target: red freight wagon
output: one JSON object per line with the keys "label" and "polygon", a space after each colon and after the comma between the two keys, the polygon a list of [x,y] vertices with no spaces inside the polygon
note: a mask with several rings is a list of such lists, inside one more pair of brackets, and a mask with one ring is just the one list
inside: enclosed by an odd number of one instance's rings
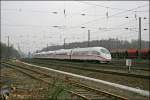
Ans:
{"label": "red freight wagon", "polygon": [[132,58],[131,59],[139,57],[138,56],[138,50],[136,49],[129,49],[128,48],[127,53],[128,58]]}
{"label": "red freight wagon", "polygon": [[141,58],[145,59],[149,59],[150,57],[150,49],[146,48],[144,50],[143,48],[140,52],[141,56]]}

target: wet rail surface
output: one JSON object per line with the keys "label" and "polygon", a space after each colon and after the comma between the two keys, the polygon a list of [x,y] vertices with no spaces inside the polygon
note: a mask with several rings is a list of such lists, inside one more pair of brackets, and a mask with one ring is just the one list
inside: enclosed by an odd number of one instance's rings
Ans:
{"label": "wet rail surface", "polygon": [[[107,92],[101,91],[97,89],[95,89],[91,87],[81,84],[77,82],[72,82],[68,81],[68,83],[76,87],[76,89],[72,91],[66,90],[67,91],[72,94],[78,96],[80,98],[87,100],[94,100],[92,99],[96,100],[94,99],[99,100],[99,99],[106,100],[127,100],[127,98],[117,95]],[[31,67],[29,68],[18,65],[16,65],[8,63],[1,63],[4,65],[15,69],[33,78],[44,82],[48,84],[50,84],[52,83],[48,81],[48,78],[52,78],[53,77],[43,72],[39,69],[35,69],[37,70],[31,68]]]}

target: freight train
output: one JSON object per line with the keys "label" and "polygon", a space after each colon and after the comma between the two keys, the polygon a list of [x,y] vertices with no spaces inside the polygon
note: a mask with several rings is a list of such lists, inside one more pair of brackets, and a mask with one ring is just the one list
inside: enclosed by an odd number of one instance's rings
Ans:
{"label": "freight train", "polygon": [[38,58],[47,59],[45,58],[52,59],[56,59],[71,60],[85,60],[98,61],[102,63],[107,63],[111,61],[111,55],[109,51],[110,50],[105,49],[107,48],[101,47],[89,47],[87,48],[82,48],[66,49],[62,49],[54,51],[49,51],[45,52],[35,53],[33,56],[33,58]]}
{"label": "freight train", "polygon": [[111,52],[112,58],[121,58],[119,59],[125,58],[136,59],[140,57],[142,59],[150,59],[150,49],[146,48],[141,50],[134,49],[120,50],[112,50]]}

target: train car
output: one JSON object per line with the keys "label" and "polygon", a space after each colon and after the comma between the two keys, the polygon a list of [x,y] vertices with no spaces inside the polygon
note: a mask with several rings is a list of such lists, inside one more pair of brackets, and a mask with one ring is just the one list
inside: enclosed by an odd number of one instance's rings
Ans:
{"label": "train car", "polygon": [[139,51],[139,52],[142,59],[150,59],[150,49],[146,48]]}
{"label": "train car", "polygon": [[128,49],[127,52],[127,57],[133,59],[137,58],[138,56],[138,50],[136,49]]}
{"label": "train car", "polygon": [[70,59],[71,51],[71,49],[63,49],[55,51],[55,59]]}
{"label": "train car", "polygon": [[54,51],[43,52],[35,54],[34,54],[33,58],[43,58],[58,59],[62,59],[77,60],[94,60],[98,61],[102,63],[110,62],[111,60],[111,55],[109,51],[105,48],[101,47],[90,47],[86,48],[82,48],[66,49],[62,49]]}
{"label": "train car", "polygon": [[111,50],[111,52],[112,58],[116,58],[121,59],[126,58],[124,59],[128,58],[133,59],[138,59],[139,55],[141,59],[150,59],[150,49],[149,48],[145,48],[141,50],[134,49],[130,49],[124,50],[126,49],[122,50],[124,49],[120,50],[119,49],[115,50]]}
{"label": "train car", "polygon": [[76,48],[72,50],[71,59],[87,60],[94,60],[102,62],[100,63],[106,62],[110,62],[111,60],[111,56],[110,52],[106,49],[102,47],[90,47],[88,48]]}
{"label": "train car", "polygon": [[111,50],[111,52],[112,58],[122,59],[127,58],[127,51],[124,49],[119,49],[115,50]]}

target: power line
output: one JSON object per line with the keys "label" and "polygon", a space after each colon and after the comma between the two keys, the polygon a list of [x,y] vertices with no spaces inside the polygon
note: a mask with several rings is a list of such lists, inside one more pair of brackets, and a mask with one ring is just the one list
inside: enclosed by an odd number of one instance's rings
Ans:
{"label": "power line", "polygon": [[137,12],[149,12],[149,10],[142,10],[140,11],[134,11]]}
{"label": "power line", "polygon": [[[115,27],[110,27],[110,28],[107,28],[107,27],[89,27],[93,29],[99,29],[99,30],[103,30],[104,31],[120,30],[120,29],[124,29],[124,27],[122,28],[122,27],[120,27],[121,26],[125,25],[131,22],[126,22],[127,23],[120,24],[115,26]],[[35,26],[34,25],[12,25],[12,26],[17,26],[18,27],[19,26],[19,27],[24,27],[24,26],[34,26],[34,27],[41,27],[41,25],[35,25]],[[73,28],[81,28],[81,26],[78,26],[78,27],[70,27],[70,28],[68,27],[68,29],[65,30],[73,29]],[[44,25],[43,27],[45,27]],[[48,25],[47,27],[49,27]],[[119,27],[118,27],[119,26]]]}
{"label": "power line", "polygon": [[[24,9],[18,8],[20,9],[1,9],[1,11],[16,11],[21,12],[25,11],[29,12],[42,13],[46,13],[51,14],[49,13],[55,14],[59,14],[59,12],[57,11],[48,11],[50,10],[46,11],[38,10]],[[94,5],[106,8],[107,9],[113,9],[122,10],[126,10],[128,9],[123,9],[111,7],[105,6],[94,4],[89,3],[85,2],[81,2],[79,3],[83,3],[91,5]],[[79,15],[86,16],[84,15],[91,16],[101,16],[99,15],[93,15],[81,13],[73,13],[75,14],[72,13],[71,15]],[[135,11],[138,12],[147,12],[150,10],[144,10],[142,11]],[[134,9],[133,11],[135,12]]]}
{"label": "power line", "polygon": [[[132,11],[136,9],[138,9],[149,5],[145,5],[141,6],[127,10],[114,14],[108,17],[111,18],[117,15],[127,12]],[[99,20],[103,18],[104,18],[106,17],[102,17],[94,20],[89,21],[85,23],[79,24],[82,25],[87,24],[92,22],[95,21]],[[78,26],[79,26],[79,25],[78,24]]]}
{"label": "power line", "polygon": [[112,7],[106,6],[95,4],[94,4],[87,2],[82,2],[78,1],[81,3],[87,4],[88,5],[92,5],[105,8],[107,9],[108,8],[114,10],[126,10],[128,9],[123,9]]}
{"label": "power line", "polygon": [[[109,18],[118,14],[118,13],[114,14],[115,15],[109,16]],[[140,6],[138,8],[134,8],[134,9],[137,9],[143,7],[143,6]],[[32,25],[30,25],[35,27],[41,27],[41,26],[38,26],[36,25],[36,26]],[[71,27],[69,29],[76,28],[76,27]],[[133,9],[131,9],[126,11],[132,11]],[[16,26],[21,26],[21,25],[16,25]],[[120,12],[119,14],[123,12]],[[80,26],[77,26],[77,27],[80,27]],[[49,27],[48,25],[47,27]],[[22,26],[24,26],[22,25]],[[29,25],[28,25],[29,26]],[[45,27],[45,26],[44,26]]]}
{"label": "power line", "polygon": [[13,11],[22,12],[26,11],[29,12],[42,13],[46,13],[50,14],[50,13],[54,14],[58,14],[58,11],[51,11],[47,10],[49,11],[36,10],[27,9],[23,9],[19,8],[20,9],[1,9],[1,11]]}
{"label": "power line", "polygon": [[[56,11],[46,11],[34,10],[30,10],[16,9],[1,9],[2,12],[9,11],[23,12],[26,11],[26,12],[30,12],[34,13],[32,12],[37,13],[42,13],[53,14],[58,15],[63,14],[63,13]],[[91,17],[96,16],[100,16],[105,14],[94,15],[86,13],[68,13],[65,15],[69,16],[67,15],[72,16],[76,15],[85,16],[93,16]],[[66,13],[66,12],[65,11],[65,13]],[[13,12],[13,14],[14,14],[14,13]]]}
{"label": "power line", "polygon": [[[131,9],[121,12],[117,13],[113,15],[109,16],[109,18],[113,18],[112,17],[125,12],[132,11],[135,9],[136,9],[147,6],[148,5],[143,5],[145,6],[141,6]],[[91,21],[85,22],[87,23],[83,23],[80,25],[91,23],[91,22],[99,20],[99,18]],[[84,15],[88,15],[90,14],[86,14],[82,13],[84,14],[79,14],[81,15],[85,14]],[[59,13],[57,12],[50,12],[53,13]],[[29,10],[32,12],[33,11],[34,12],[34,10]],[[40,11],[35,11],[35,12],[39,12]],[[102,17],[100,18],[104,18],[106,17]],[[13,10],[15,10],[14,8]],[[41,10],[40,12],[42,12]],[[9,10],[10,10],[10,9],[9,8]],[[22,11],[22,10],[21,9],[21,11]]]}
{"label": "power line", "polygon": [[[77,28],[82,28],[82,26],[80,25],[78,26],[71,26],[70,29]],[[122,26],[131,22],[125,22],[127,23],[120,24],[114,27],[121,26]],[[135,19],[130,19],[133,20]]]}
{"label": "power line", "polygon": [[[127,10],[129,9],[124,9],[113,7],[101,5],[97,4],[93,4],[88,2],[84,2],[83,0],[83,2],[79,1],[77,2],[83,3],[88,5],[92,5],[105,8],[107,9],[118,10]],[[135,11],[138,12],[148,12],[150,10],[144,10],[142,11]],[[133,11],[134,13],[134,10]]]}
{"label": "power line", "polygon": [[13,24],[5,24],[1,23],[1,27],[3,25],[13,27],[39,27],[37,28],[41,27],[39,28],[44,27],[49,27],[50,28],[52,26],[48,25],[30,25],[18,24],[19,25],[15,24],[11,25]]}
{"label": "power line", "polygon": [[[33,27],[52,27],[50,26],[46,25],[48,26],[44,25],[46,26],[38,25],[15,25],[3,24],[6,25],[10,26],[23,27],[27,27],[25,26],[30,27],[30,26]],[[129,23],[131,22],[126,22],[128,23],[124,23],[116,26],[112,28],[104,28],[106,27],[101,28],[101,30],[104,29],[102,30],[109,29],[120,29],[118,27],[119,25],[119,27]],[[62,26],[66,28],[66,30],[67,30],[75,28],[81,28],[81,26],[75,27],[68,27]],[[62,27],[60,26],[51,26],[53,27]],[[90,28],[91,28],[91,27],[90,26]],[[92,28],[93,28],[93,27],[92,26]],[[62,28],[60,28],[60,29],[61,29]],[[69,29],[67,29],[67,28],[68,28]],[[95,29],[96,29],[96,28],[95,27]],[[98,28],[97,27],[97,29],[98,29]]]}

